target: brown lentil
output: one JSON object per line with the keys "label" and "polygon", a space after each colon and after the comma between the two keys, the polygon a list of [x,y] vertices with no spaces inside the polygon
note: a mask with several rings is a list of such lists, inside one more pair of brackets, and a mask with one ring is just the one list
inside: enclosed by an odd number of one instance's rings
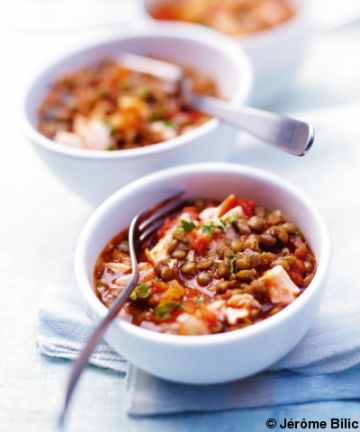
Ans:
{"label": "brown lentil", "polygon": [[254,216],[249,219],[248,224],[251,229],[257,233],[261,233],[263,230],[265,225],[265,221],[262,217],[258,216]]}
{"label": "brown lentil", "polygon": [[236,273],[236,276],[239,280],[244,281],[251,281],[256,277],[257,273],[255,269],[252,269],[248,270],[242,270]]}
{"label": "brown lentil", "polygon": [[197,268],[195,263],[193,262],[188,262],[190,261],[186,262],[182,265],[181,270],[184,274],[188,276],[193,275],[196,273]]}
{"label": "brown lentil", "polygon": [[197,280],[197,281],[201,286],[205,286],[211,283],[212,281],[212,277],[210,273],[206,272],[202,272],[198,275]]}

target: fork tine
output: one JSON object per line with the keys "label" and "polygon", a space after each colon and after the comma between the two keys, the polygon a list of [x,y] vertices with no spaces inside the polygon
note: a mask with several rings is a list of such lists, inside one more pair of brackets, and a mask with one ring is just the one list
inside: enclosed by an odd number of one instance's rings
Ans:
{"label": "fork tine", "polygon": [[144,243],[147,238],[153,234],[157,229],[161,227],[164,222],[163,218],[159,220],[154,222],[154,224],[149,227],[143,232],[141,234],[139,238],[140,242],[143,243]]}
{"label": "fork tine", "polygon": [[156,220],[153,223],[146,227],[139,237],[141,243],[146,242],[144,241],[148,238],[158,229],[163,225],[165,218],[171,217],[175,215],[179,209],[183,207],[184,200],[183,202],[182,200],[178,206],[174,207],[172,211],[166,213],[163,217]]}
{"label": "fork tine", "polygon": [[171,213],[182,205],[186,203],[184,200],[179,198],[184,194],[181,192],[163,201],[152,208],[144,214],[142,220],[139,225],[139,230],[142,231],[152,224],[155,221],[160,218],[164,218],[168,213]]}

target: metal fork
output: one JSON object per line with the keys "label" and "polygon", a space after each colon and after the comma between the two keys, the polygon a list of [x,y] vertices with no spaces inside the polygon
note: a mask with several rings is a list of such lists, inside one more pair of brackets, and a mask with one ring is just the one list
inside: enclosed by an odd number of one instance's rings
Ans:
{"label": "metal fork", "polygon": [[275,147],[293,155],[302,156],[308,152],[314,141],[314,131],[312,126],[308,123],[282,115],[247,106],[236,107],[225,101],[218,98],[193,93],[191,82],[184,75],[182,68],[174,64],[138,55],[124,53],[119,58],[119,62],[128,69],[138,72],[152,75],[164,80],[168,83],[168,87],[174,91],[179,91],[180,95],[186,104],[226,122]]}
{"label": "metal fork", "polygon": [[183,207],[186,201],[180,197],[185,193],[183,191],[174,193],[155,205],[140,212],[134,217],[130,225],[128,237],[132,271],[129,282],[120,294],[112,304],[107,313],[98,326],[91,335],[79,356],[73,363],[68,382],[64,400],[58,424],[58,431],[64,431],[66,417],[73,392],[84,369],[94,349],[105,333],[111,323],[124,305],[137,283],[139,276],[137,254],[144,243],[150,240],[156,231],[163,223],[165,218],[170,216]]}

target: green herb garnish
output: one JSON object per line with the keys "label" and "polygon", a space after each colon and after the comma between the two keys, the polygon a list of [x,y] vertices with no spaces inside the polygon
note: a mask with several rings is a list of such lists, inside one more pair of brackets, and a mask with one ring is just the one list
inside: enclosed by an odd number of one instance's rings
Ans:
{"label": "green herb garnish", "polygon": [[212,222],[208,225],[203,225],[202,228],[202,232],[214,233],[214,228],[215,230],[214,223],[215,222]]}
{"label": "green herb garnish", "polygon": [[164,110],[159,109],[155,110],[155,108],[151,113],[150,117],[150,121],[158,121],[164,118],[166,114],[164,111]]}
{"label": "green herb garnish", "polygon": [[170,127],[174,124],[173,123],[171,120],[167,119],[163,121],[164,126],[169,127]]}
{"label": "green herb garnish", "polygon": [[176,310],[180,307],[180,302],[172,301],[165,303],[156,306],[154,310],[155,316],[156,318],[160,320],[164,320],[170,318],[172,312]]}
{"label": "green herb garnish", "polygon": [[235,222],[237,221],[235,216],[231,216],[229,220],[231,224],[237,223]]}
{"label": "green herb garnish", "polygon": [[231,262],[231,273],[236,273],[237,271],[236,263],[236,259],[232,259]]}
{"label": "green herb garnish", "polygon": [[204,297],[200,296],[198,296],[194,298],[194,302],[197,303],[203,302],[204,301]]}
{"label": "green herb garnish", "polygon": [[294,236],[301,237],[301,232],[298,230],[296,230],[294,234],[296,235]]}
{"label": "green herb garnish", "polygon": [[229,220],[230,223],[234,230],[238,232],[239,230],[239,229],[237,225],[237,220],[235,216],[231,216]]}
{"label": "green herb garnish", "polygon": [[226,221],[222,219],[220,219],[220,223],[219,227],[222,229],[225,229],[227,225]]}
{"label": "green herb garnish", "polygon": [[196,226],[193,222],[185,220],[186,219],[181,219],[181,221],[182,227],[185,232],[190,232]]}
{"label": "green herb garnish", "polygon": [[150,295],[150,287],[149,285],[145,283],[142,283],[137,286],[136,287],[131,294],[130,297],[131,300],[145,299],[149,297]]}
{"label": "green herb garnish", "polygon": [[145,99],[147,98],[151,95],[151,91],[149,87],[145,85],[143,85],[139,88],[138,93],[138,94],[141,98]]}

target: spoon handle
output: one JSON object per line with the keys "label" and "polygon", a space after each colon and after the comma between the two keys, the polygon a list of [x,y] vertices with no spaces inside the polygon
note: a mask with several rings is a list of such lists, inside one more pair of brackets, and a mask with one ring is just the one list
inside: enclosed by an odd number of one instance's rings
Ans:
{"label": "spoon handle", "polygon": [[314,132],[313,128],[310,124],[284,116],[254,108],[248,107],[235,108],[226,102],[215,98],[204,96],[200,96],[196,94],[191,94],[190,99],[191,105],[206,113],[218,118],[240,129],[273,146],[297,156],[303,156],[312,146],[314,139]]}

